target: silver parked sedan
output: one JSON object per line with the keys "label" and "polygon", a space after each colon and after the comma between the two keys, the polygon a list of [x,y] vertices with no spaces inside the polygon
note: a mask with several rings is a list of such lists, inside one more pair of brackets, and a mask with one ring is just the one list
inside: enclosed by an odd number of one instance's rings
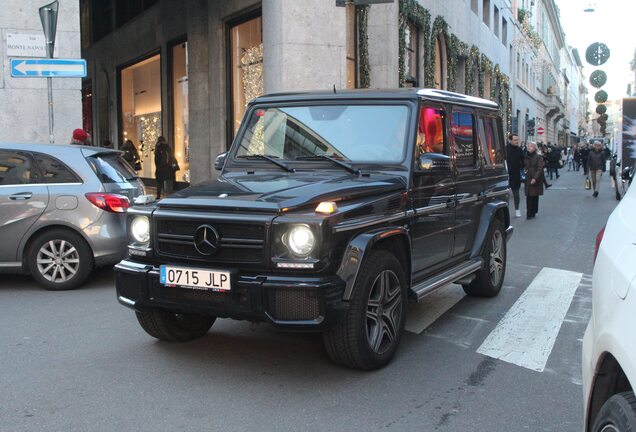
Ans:
{"label": "silver parked sedan", "polygon": [[125,212],[134,198],[144,193],[143,184],[118,151],[103,148],[65,145],[13,144],[0,144],[0,272],[27,272],[46,289],[59,290],[76,288],[84,282],[94,268],[115,263],[122,259],[126,250]]}

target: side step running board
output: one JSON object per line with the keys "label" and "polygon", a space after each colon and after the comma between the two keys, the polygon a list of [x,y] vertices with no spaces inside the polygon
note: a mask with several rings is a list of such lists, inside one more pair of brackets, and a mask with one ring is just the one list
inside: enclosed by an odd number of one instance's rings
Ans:
{"label": "side step running board", "polygon": [[421,301],[424,297],[439,288],[443,286],[456,281],[480,269],[483,264],[483,260],[480,258],[475,258],[454,267],[440,274],[425,280],[412,287],[412,291],[415,295],[417,302]]}

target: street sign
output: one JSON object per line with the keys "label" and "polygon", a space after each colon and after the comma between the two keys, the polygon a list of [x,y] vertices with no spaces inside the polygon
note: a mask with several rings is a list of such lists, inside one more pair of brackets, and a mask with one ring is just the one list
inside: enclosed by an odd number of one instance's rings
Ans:
{"label": "street sign", "polygon": [[55,38],[57,26],[57,21],[59,5],[58,0],[56,0],[51,3],[39,8],[39,13],[46,41],[46,45],[47,57],[51,58],[53,57]]}
{"label": "street sign", "polygon": [[544,128],[542,127],[538,127],[537,129],[537,133],[538,135],[542,135],[544,132]]}
{"label": "street sign", "polygon": [[34,77],[85,77],[87,72],[86,60],[82,59],[11,59],[10,64],[11,77],[33,78]]}
{"label": "street sign", "polygon": [[[5,53],[7,57],[47,57],[45,36],[41,34],[6,33],[6,49]],[[55,45],[54,54],[54,58],[58,53],[58,49]]]}

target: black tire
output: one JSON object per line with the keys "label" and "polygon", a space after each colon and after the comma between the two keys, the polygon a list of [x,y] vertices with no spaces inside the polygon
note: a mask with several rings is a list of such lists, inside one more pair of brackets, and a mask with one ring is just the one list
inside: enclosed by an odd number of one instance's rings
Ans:
{"label": "black tire", "polygon": [[93,269],[94,263],[92,250],[85,240],[78,234],[69,230],[56,228],[43,232],[31,241],[27,251],[27,263],[30,273],[37,283],[47,290],[67,290],[76,288],[83,284]]}
{"label": "black tire", "polygon": [[353,296],[344,319],[331,330],[323,333],[323,342],[330,358],[336,363],[356,369],[367,370],[379,369],[391,361],[400,343],[406,319],[407,285],[404,270],[396,257],[385,250],[372,250],[361,266],[353,291]]}
{"label": "black tire", "polygon": [[141,327],[150,335],[160,340],[176,342],[185,342],[201,338],[207,333],[216,320],[216,317],[191,314],[178,313],[162,309],[148,309],[143,311],[136,311],[136,316]]}
{"label": "black tire", "polygon": [[633,392],[625,392],[614,395],[604,403],[599,412],[592,428],[592,432],[632,432],[636,431],[636,399]]}
{"label": "black tire", "polygon": [[[501,289],[505,275],[507,257],[506,240],[506,233],[500,220],[496,218],[492,220],[485,242],[482,253],[482,258],[484,262],[484,267],[476,273],[476,277],[471,283],[463,285],[463,289],[467,295],[477,297],[493,297],[498,295]],[[496,265],[499,270],[495,278],[493,266]],[[499,249],[495,251],[495,243],[499,244]]]}

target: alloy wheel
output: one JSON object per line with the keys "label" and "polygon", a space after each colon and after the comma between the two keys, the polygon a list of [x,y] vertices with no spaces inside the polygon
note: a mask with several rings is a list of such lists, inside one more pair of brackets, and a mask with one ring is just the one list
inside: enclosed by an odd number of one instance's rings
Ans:
{"label": "alloy wheel", "polygon": [[490,258],[490,274],[492,285],[496,287],[499,283],[504,271],[504,242],[502,233],[498,230],[495,230],[492,238]]}
{"label": "alloy wheel", "polygon": [[42,245],[37,254],[37,268],[41,275],[47,280],[54,283],[63,283],[69,280],[75,276],[79,270],[80,262],[79,254],[76,248],[70,242],[63,240],[50,240]]}
{"label": "alloy wheel", "polygon": [[375,279],[371,288],[367,304],[366,319],[367,340],[371,349],[377,354],[383,354],[389,350],[397,336],[402,317],[402,299],[400,282],[396,274],[390,270],[383,270]]}

